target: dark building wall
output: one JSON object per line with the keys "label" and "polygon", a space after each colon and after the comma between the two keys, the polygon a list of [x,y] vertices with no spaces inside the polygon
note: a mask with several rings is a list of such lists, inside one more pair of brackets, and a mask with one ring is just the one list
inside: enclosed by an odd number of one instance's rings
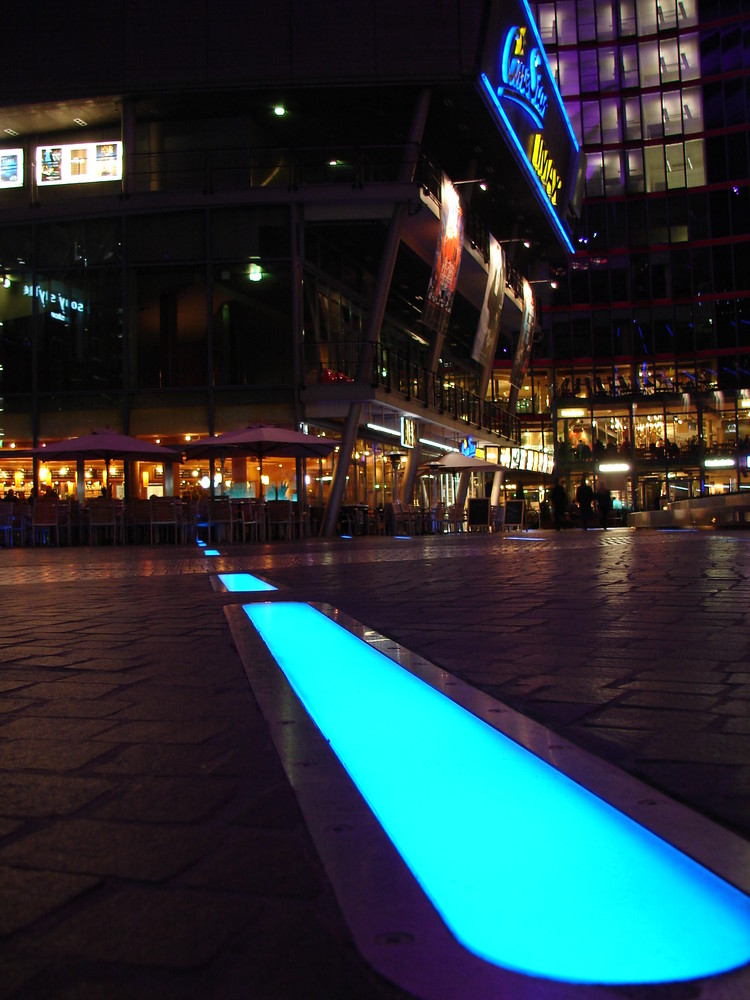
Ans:
{"label": "dark building wall", "polygon": [[444,79],[471,75],[476,71],[486,4],[480,0],[442,0],[428,5],[416,0],[319,0],[281,0],[274,4],[228,0],[187,0],[180,2],[142,0],[74,5],[30,4],[17,7],[4,31],[15,43],[5,47],[0,74],[1,103],[10,104],[83,95],[130,94],[145,89],[160,90],[292,83],[296,84]]}

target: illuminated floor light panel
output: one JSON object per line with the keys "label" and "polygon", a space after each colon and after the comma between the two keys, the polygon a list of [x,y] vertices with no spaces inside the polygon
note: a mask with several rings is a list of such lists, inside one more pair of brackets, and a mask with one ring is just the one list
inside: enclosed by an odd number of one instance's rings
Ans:
{"label": "illuminated floor light panel", "polygon": [[218,578],[227,591],[241,593],[276,591],[276,587],[266,581],[259,578],[248,573],[230,573],[226,574],[219,574]]}
{"label": "illuminated floor light panel", "polygon": [[206,548],[203,550],[203,554],[208,557],[209,556],[219,556],[220,554],[219,550]]}
{"label": "illuminated floor light panel", "polygon": [[328,742],[445,924],[465,948],[494,967],[569,984],[646,984],[697,979],[738,969],[750,960],[750,898],[742,892],[362,640],[310,605],[286,602],[249,604],[243,608],[312,720]]}

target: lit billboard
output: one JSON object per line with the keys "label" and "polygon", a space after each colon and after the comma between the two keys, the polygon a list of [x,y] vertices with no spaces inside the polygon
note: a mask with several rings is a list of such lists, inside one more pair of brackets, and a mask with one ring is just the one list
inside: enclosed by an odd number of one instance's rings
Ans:
{"label": "lit billboard", "polygon": [[122,179],[122,143],[118,141],[97,142],[68,144],[53,144],[36,147],[36,182],[39,187],[84,183],[115,181]]}
{"label": "lit billboard", "polygon": [[492,5],[479,80],[479,88],[513,154],[527,175],[537,198],[559,237],[570,252],[574,252],[572,235],[579,157],[579,147],[568,118],[527,0],[509,0],[505,3]]}
{"label": "lit billboard", "polygon": [[7,149],[0,150],[0,189],[22,187],[24,180],[24,168],[23,149],[19,148]]}

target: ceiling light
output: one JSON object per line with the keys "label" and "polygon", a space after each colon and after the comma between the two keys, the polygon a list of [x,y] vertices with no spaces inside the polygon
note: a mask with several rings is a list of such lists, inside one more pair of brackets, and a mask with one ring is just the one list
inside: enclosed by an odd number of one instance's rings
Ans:
{"label": "ceiling light", "polygon": [[278,117],[283,117],[287,114],[285,106],[278,104],[273,108],[274,114]]}
{"label": "ceiling light", "polygon": [[74,118],[73,120],[75,124],[76,124],[81,127],[85,127],[87,126],[87,122],[80,118]]}
{"label": "ceiling light", "polygon": [[7,128],[4,130],[7,135],[12,136],[14,137],[19,135],[18,131],[12,128]]}

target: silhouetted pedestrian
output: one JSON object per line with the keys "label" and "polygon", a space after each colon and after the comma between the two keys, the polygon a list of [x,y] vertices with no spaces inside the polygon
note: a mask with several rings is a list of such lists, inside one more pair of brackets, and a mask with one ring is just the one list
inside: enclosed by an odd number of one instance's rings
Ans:
{"label": "silhouetted pedestrian", "polygon": [[589,521],[592,511],[594,497],[594,493],[588,482],[587,478],[584,474],[576,491],[576,500],[579,506],[582,529],[587,530]]}
{"label": "silhouetted pedestrian", "polygon": [[596,494],[596,500],[600,515],[601,527],[605,530],[607,530],[610,512],[612,508],[612,502],[611,491],[603,483],[599,488]]}

